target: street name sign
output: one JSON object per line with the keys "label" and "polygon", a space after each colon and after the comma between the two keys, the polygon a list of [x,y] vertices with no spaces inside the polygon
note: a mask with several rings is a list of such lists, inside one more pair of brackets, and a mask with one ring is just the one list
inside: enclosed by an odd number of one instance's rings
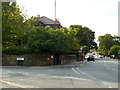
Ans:
{"label": "street name sign", "polygon": [[24,60],[24,58],[17,58],[17,60]]}

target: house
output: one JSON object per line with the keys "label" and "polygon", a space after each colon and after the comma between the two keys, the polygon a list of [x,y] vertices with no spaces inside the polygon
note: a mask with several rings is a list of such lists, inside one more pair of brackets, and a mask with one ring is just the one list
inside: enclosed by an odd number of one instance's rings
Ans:
{"label": "house", "polygon": [[[50,26],[55,29],[60,29],[62,27],[59,21],[56,19],[56,21],[53,20],[45,16],[40,17],[40,15],[37,15],[38,21],[40,21],[40,24],[45,27],[46,26]],[[34,25],[37,26],[39,26],[39,24]]]}

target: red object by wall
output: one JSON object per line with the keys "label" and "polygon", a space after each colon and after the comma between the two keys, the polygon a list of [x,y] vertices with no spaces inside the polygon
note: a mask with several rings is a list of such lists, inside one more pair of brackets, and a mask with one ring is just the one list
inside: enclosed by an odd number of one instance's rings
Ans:
{"label": "red object by wall", "polygon": [[47,63],[49,63],[50,59],[49,55],[48,57],[47,55]]}

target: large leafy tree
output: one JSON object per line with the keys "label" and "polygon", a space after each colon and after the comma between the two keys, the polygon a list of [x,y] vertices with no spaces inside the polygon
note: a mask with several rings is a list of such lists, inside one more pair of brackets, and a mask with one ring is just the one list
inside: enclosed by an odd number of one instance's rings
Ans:
{"label": "large leafy tree", "polygon": [[8,2],[3,2],[2,5],[2,37],[3,41],[2,39],[3,46],[23,46],[24,37],[25,35],[24,26],[24,22],[25,18],[20,9],[19,8],[18,4],[17,6],[15,2],[12,3]]}
{"label": "large leafy tree", "polygon": [[115,43],[114,39],[113,41],[114,37],[112,36],[110,35],[112,34],[106,34],[102,36],[100,36],[98,37],[99,45],[98,50],[99,50],[101,54],[106,54],[107,56],[109,49],[110,51],[110,49]]}
{"label": "large leafy tree", "polygon": [[48,45],[45,43],[49,42],[47,41],[49,38],[48,34],[45,28],[41,27],[33,27],[30,31],[28,36],[27,47],[30,48],[35,51],[39,52],[44,51],[48,49],[49,48],[45,45]]}
{"label": "large leafy tree", "polygon": [[27,44],[28,48],[30,48],[34,50],[36,52],[45,52],[58,53],[56,54],[71,52],[69,51],[73,50],[73,48],[75,44],[71,44],[71,42],[74,43],[74,39],[72,37],[71,38],[69,34],[65,33],[63,33],[63,31],[59,29],[55,29],[57,30],[51,28],[49,29],[44,28],[41,26],[37,27],[35,27],[31,30],[29,35]]}
{"label": "large leafy tree", "polygon": [[66,37],[67,39],[64,40],[67,42],[68,47],[70,47],[73,52],[75,51],[79,51],[80,47],[79,43],[76,37],[77,31],[71,28],[67,29],[69,28],[61,28],[61,29]]}
{"label": "large leafy tree", "polygon": [[[31,34],[31,30],[36,26],[34,25],[41,25],[40,22],[41,21],[38,21],[37,17],[33,16],[32,17],[27,19],[26,21],[25,19],[24,26],[24,30],[26,34],[25,33],[24,40],[24,46],[26,46],[28,40],[29,34],[30,32]],[[32,30],[32,32],[33,32],[33,31]]]}
{"label": "large leafy tree", "polygon": [[89,49],[94,48],[98,47],[97,46],[97,45],[94,40],[95,38],[95,32],[94,32],[87,27],[83,27],[80,25],[72,25],[71,24],[70,29],[73,29],[71,30],[75,33],[75,37],[76,37],[78,42],[80,46],[88,46]]}
{"label": "large leafy tree", "polygon": [[30,31],[35,25],[40,25],[40,21],[38,21],[38,18],[34,16],[32,16],[32,17],[27,19],[24,23],[25,27],[25,31],[26,30]]}

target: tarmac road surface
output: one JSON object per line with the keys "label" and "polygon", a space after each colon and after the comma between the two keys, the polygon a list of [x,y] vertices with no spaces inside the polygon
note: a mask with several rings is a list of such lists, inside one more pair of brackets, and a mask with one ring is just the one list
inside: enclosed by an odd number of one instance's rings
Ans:
{"label": "tarmac road surface", "polygon": [[40,67],[16,66],[6,66],[2,67],[2,78],[1,82],[2,84],[2,88],[118,88],[118,60],[108,59],[94,59],[97,61],[93,62],[92,61],[85,63],[87,64],[81,64],[81,62],[73,62],[66,65],[58,66],[49,66]]}

